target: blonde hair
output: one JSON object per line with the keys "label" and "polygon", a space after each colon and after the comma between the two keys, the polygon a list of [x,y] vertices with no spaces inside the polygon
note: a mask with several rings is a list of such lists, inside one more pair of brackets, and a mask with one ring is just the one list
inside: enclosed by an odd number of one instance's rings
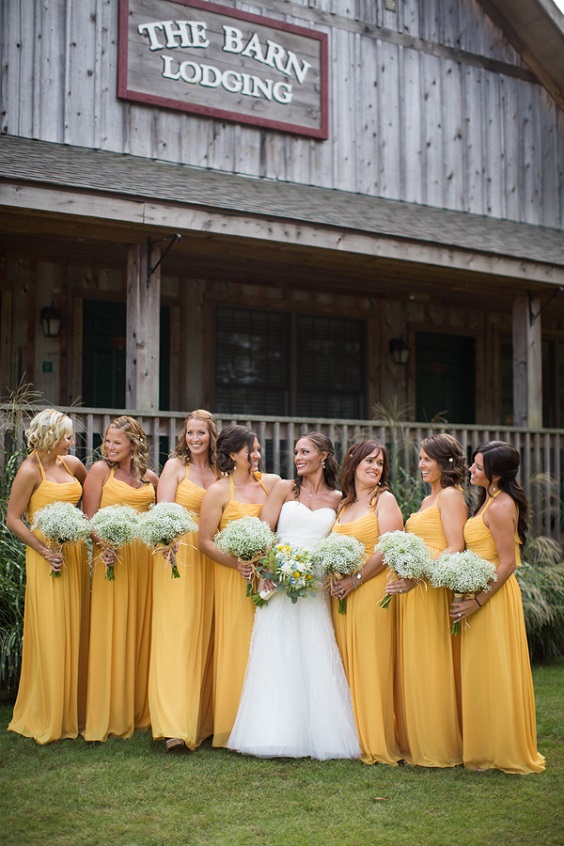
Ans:
{"label": "blonde hair", "polygon": [[72,420],[65,414],[52,408],[48,408],[41,411],[30,421],[29,428],[25,433],[28,446],[31,450],[38,450],[47,451],[53,447],[62,437],[72,435],[73,431],[73,427]]}
{"label": "blonde hair", "polygon": [[110,461],[107,454],[105,442],[107,436],[108,430],[112,428],[123,432],[128,439],[132,447],[131,463],[133,471],[136,477],[143,481],[149,462],[149,456],[146,436],[144,430],[134,418],[124,415],[112,420],[105,431],[103,441],[101,447],[101,454],[110,467],[117,467],[118,463]]}

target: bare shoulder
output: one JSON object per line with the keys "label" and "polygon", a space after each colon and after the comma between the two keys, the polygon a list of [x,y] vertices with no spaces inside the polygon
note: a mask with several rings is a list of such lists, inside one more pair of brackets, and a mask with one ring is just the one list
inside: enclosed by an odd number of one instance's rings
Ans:
{"label": "bare shoulder", "polygon": [[333,490],[330,494],[331,500],[336,510],[337,510],[342,500],[342,492],[339,490]]}
{"label": "bare shoulder", "polygon": [[464,496],[461,490],[457,487],[451,485],[443,489],[439,501],[439,507],[441,502],[442,501],[459,503],[458,502],[464,501]]}
{"label": "bare shoulder", "polygon": [[509,520],[514,523],[516,520],[516,506],[515,502],[511,496],[504,492],[500,492],[493,500],[490,505],[486,515],[491,523],[501,523]]}
{"label": "bare shoulder", "polygon": [[153,471],[148,469],[145,474],[145,479],[155,486],[158,484],[158,478],[157,474]]}
{"label": "bare shoulder", "polygon": [[99,460],[94,463],[90,468],[88,472],[88,476],[90,479],[104,481],[110,476],[110,468],[107,463],[107,462],[103,460]]}
{"label": "bare shoulder", "polygon": [[269,493],[273,490],[273,488],[277,485],[279,481],[282,481],[279,475],[271,473],[263,473],[260,480],[264,485]]}
{"label": "bare shoulder", "polygon": [[24,485],[27,487],[36,485],[40,483],[42,478],[38,462],[36,460],[33,456],[29,456],[23,461],[18,470],[14,479],[14,483]]}
{"label": "bare shoulder", "polygon": [[204,497],[204,500],[208,502],[226,502],[229,498],[230,492],[229,477],[225,476],[212,483],[206,490]]}

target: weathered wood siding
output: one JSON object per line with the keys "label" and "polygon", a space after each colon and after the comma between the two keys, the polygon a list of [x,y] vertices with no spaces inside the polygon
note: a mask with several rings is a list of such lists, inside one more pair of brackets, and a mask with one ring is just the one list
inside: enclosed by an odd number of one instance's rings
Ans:
{"label": "weathered wood siding", "polygon": [[329,35],[330,67],[330,139],[324,142],[120,101],[116,98],[118,0],[10,0],[0,5],[2,133],[122,152],[227,171],[326,187],[556,227],[564,226],[564,116],[474,0],[398,0],[396,12],[385,11],[384,0],[270,0],[259,5],[223,0],[225,6],[324,31]]}

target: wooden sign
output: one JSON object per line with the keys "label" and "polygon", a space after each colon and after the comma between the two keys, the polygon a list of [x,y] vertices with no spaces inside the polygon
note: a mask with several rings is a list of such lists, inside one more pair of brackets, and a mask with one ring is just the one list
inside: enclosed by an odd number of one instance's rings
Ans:
{"label": "wooden sign", "polygon": [[327,76],[327,38],[326,34],[231,9],[203,0],[120,0],[118,96],[124,99],[323,139],[328,137]]}

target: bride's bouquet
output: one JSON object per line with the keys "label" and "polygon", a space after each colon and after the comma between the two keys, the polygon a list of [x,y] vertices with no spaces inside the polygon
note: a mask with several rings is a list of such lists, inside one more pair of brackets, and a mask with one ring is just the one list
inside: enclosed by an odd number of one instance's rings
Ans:
{"label": "bride's bouquet", "polygon": [[[270,579],[276,586],[277,592],[285,592],[293,604],[297,603],[298,598],[315,595],[320,586],[320,580],[310,552],[306,549],[288,544],[280,543],[272,547],[267,554],[260,562],[260,574],[263,579]],[[254,603],[260,606],[266,603],[262,600]]]}
{"label": "bride's bouquet", "polygon": [[260,571],[258,565],[276,541],[276,535],[267,523],[254,516],[245,516],[232,521],[222,530],[215,535],[214,542],[218,549],[252,566],[253,572],[247,587],[247,595],[259,606],[264,604],[264,600],[254,588],[257,575]]}
{"label": "bride's bouquet", "polygon": [[[431,564],[431,559],[429,551],[423,540],[415,534],[399,530],[384,534],[376,545],[374,552],[380,552],[389,571],[389,581],[400,578],[421,581],[428,577]],[[388,608],[392,597],[391,594],[386,594],[378,604],[383,608]]]}
{"label": "bride's bouquet", "polygon": [[[36,512],[31,529],[39,529],[46,539],[48,548],[59,553],[64,562],[64,544],[82,541],[87,539],[91,531],[89,522],[84,513],[69,502],[59,501],[43,507]],[[51,570],[51,577],[61,577],[61,570]]]}
{"label": "bride's bouquet", "polygon": [[[481,591],[491,591],[490,581],[497,581],[496,569],[494,564],[482,558],[470,550],[456,553],[447,553],[440,556],[432,562],[429,575],[431,584],[435,587],[443,587],[453,590],[456,599],[472,599]],[[451,633],[456,636],[461,630],[461,622],[454,621],[451,625]],[[465,620],[467,626],[470,624]]]}
{"label": "bride's bouquet", "polygon": [[[104,552],[108,550],[113,552],[118,560],[120,548],[138,538],[139,514],[135,509],[127,505],[110,505],[98,510],[90,520],[90,528],[96,535]],[[115,580],[114,563],[107,564],[105,562],[105,578],[111,581]]]}
{"label": "bride's bouquet", "polygon": [[162,553],[171,566],[171,578],[179,578],[180,574],[177,565],[176,552],[179,540],[185,534],[197,531],[198,525],[194,514],[177,502],[161,502],[150,507],[148,511],[139,515],[138,537],[147,546],[152,549],[153,554]]}
{"label": "bride's bouquet", "polygon": [[[365,545],[353,537],[336,533],[332,533],[317,543],[312,550],[312,559],[314,567],[328,578],[332,589],[334,581],[339,581],[346,575],[351,575],[359,571],[363,565],[365,554]],[[339,614],[346,614],[346,599],[338,599]]]}

